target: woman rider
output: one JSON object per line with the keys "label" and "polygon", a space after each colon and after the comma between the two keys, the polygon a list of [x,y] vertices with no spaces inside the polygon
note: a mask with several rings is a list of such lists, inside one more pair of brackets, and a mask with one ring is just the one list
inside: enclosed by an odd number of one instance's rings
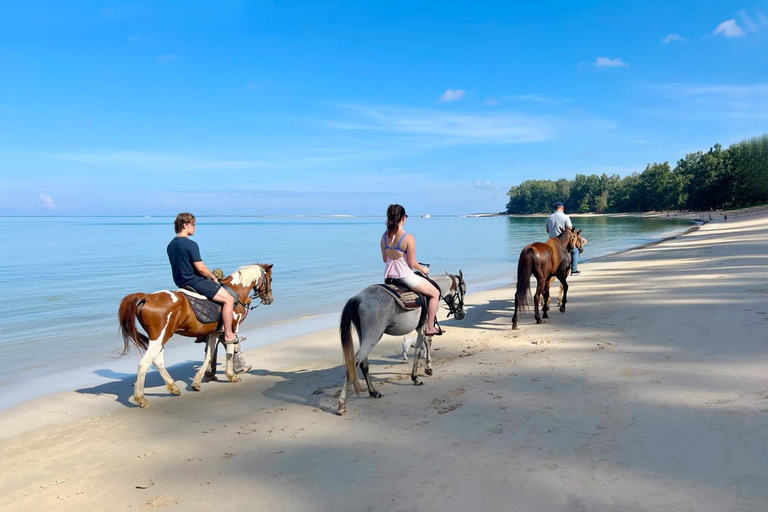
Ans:
{"label": "woman rider", "polygon": [[391,204],[387,210],[387,230],[382,236],[380,243],[382,258],[386,265],[385,278],[393,278],[402,280],[411,289],[428,297],[427,318],[424,335],[429,336],[442,334],[442,331],[435,329],[435,318],[439,303],[440,291],[429,281],[414,273],[414,269],[428,275],[428,269],[417,262],[415,251],[415,240],[413,235],[406,233],[403,228],[407,215],[403,206],[396,204]]}

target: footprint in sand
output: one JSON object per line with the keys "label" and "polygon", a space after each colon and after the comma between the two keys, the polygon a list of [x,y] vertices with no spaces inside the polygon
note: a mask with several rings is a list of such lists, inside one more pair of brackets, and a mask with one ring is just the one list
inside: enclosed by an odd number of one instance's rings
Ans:
{"label": "footprint in sand", "polygon": [[465,388],[459,387],[449,392],[448,394],[441,397],[437,397],[433,399],[430,406],[437,411],[438,414],[444,414],[452,411],[464,405],[459,401],[454,399],[461,396],[465,393]]}

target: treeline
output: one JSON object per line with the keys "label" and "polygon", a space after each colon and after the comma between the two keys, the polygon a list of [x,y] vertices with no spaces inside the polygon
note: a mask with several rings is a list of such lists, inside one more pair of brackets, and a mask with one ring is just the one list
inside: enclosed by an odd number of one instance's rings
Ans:
{"label": "treeline", "polygon": [[552,211],[555,202],[564,201],[568,212],[619,212],[686,209],[699,210],[736,208],[768,203],[768,133],[758,137],[736,143],[725,149],[718,143],[707,152],[688,153],[672,170],[668,162],[649,164],[642,173],[634,173],[623,178],[617,175],[578,175],[572,180],[528,180],[509,189],[506,212],[513,214],[545,213]]}

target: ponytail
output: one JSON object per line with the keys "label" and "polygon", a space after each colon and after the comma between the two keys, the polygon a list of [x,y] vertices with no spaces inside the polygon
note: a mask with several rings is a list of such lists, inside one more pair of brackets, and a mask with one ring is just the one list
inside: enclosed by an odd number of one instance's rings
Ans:
{"label": "ponytail", "polygon": [[403,218],[407,218],[407,215],[405,211],[404,207],[398,204],[390,204],[387,210],[387,219],[386,223],[387,229],[387,234],[394,237],[398,230],[399,224]]}

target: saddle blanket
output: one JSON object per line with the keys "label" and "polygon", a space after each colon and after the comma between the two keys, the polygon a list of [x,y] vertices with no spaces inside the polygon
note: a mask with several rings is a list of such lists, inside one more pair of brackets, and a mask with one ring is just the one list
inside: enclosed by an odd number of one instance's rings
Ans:
{"label": "saddle blanket", "polygon": [[422,297],[409,289],[404,289],[392,284],[376,284],[379,286],[390,294],[398,304],[402,308],[407,311],[415,310],[420,308],[423,306]]}

